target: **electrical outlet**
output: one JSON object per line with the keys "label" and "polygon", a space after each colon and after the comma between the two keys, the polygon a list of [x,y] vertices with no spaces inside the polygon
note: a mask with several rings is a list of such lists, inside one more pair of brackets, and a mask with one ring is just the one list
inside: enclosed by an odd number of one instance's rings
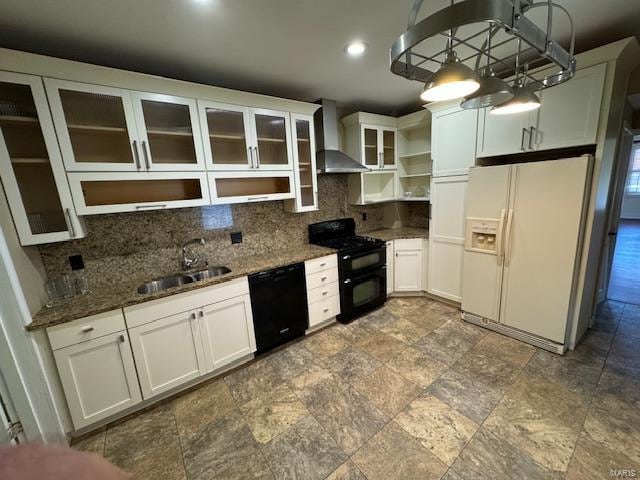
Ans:
{"label": "electrical outlet", "polygon": [[81,270],[85,268],[83,260],[82,255],[78,254],[76,255],[72,255],[68,257],[69,259],[69,263],[72,271]]}
{"label": "electrical outlet", "polygon": [[230,235],[231,239],[231,243],[234,244],[242,243],[243,241],[242,232],[231,232]]}
{"label": "electrical outlet", "polygon": [[362,220],[365,221],[367,220],[367,213],[362,213]]}

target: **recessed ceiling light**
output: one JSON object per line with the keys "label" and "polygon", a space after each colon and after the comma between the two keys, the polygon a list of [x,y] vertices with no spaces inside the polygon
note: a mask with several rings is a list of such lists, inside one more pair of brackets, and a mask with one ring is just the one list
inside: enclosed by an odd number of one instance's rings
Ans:
{"label": "recessed ceiling light", "polygon": [[362,55],[366,51],[367,46],[364,42],[356,41],[349,44],[344,48],[347,54],[353,57],[357,57]]}

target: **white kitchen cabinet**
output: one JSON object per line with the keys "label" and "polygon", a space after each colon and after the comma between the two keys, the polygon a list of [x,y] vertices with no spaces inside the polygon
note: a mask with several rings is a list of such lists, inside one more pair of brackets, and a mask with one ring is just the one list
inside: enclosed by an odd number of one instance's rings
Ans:
{"label": "white kitchen cabinet", "polygon": [[295,114],[291,113],[294,176],[296,193],[295,199],[285,200],[285,210],[297,213],[318,210],[317,172],[316,169],[316,152],[313,117],[312,115]]}
{"label": "white kitchen cabinet", "polygon": [[188,311],[152,321],[134,328],[129,329],[129,333],[143,397],[147,399],[185,383],[206,373],[206,363],[197,315],[195,311]]}
{"label": "white kitchen cabinet", "polygon": [[422,284],[423,250],[422,239],[398,239],[394,241],[394,292],[418,292],[423,289]]}
{"label": "white kitchen cabinet", "polygon": [[607,65],[603,63],[577,71],[574,78],[565,83],[544,90],[540,93],[542,104],[538,113],[537,129],[533,131],[533,142],[537,150],[542,150],[575,146],[596,144],[606,71]]}
{"label": "white kitchen cabinet", "polygon": [[239,171],[237,172],[208,172],[209,186],[211,194],[211,204],[218,204],[247,203],[252,202],[291,199],[295,198],[295,183],[293,171],[284,172],[274,171]]}
{"label": "white kitchen cabinet", "polygon": [[199,206],[211,204],[206,172],[108,172],[88,173],[74,172],[67,175],[72,195],[78,214],[85,215]]}
{"label": "white kitchen cabinet", "polygon": [[394,290],[395,279],[394,272],[394,240],[386,241],[386,271],[387,293],[389,296]]}
{"label": "white kitchen cabinet", "polygon": [[84,225],[77,216],[72,200],[54,128],[41,78],[29,75],[0,72],[0,96],[2,103],[0,110],[0,175],[20,242],[22,246],[63,241],[84,237]]}
{"label": "white kitchen cabinet", "polygon": [[462,281],[462,262],[464,250],[466,195],[468,176],[440,177],[432,179],[431,193],[432,203],[430,227],[429,231],[428,292],[434,295],[458,302],[462,299],[461,285]]}
{"label": "white kitchen cabinet", "polygon": [[137,129],[137,137],[140,141],[141,157],[145,171],[205,171],[204,153],[197,112],[196,100],[187,98],[161,94],[131,91]]}
{"label": "white kitchen cabinet", "polygon": [[246,294],[241,296],[212,304],[198,309],[197,313],[205,360],[205,370],[209,372],[215,370],[236,360],[255,352],[256,348],[251,306],[250,296]]}
{"label": "white kitchen cabinet", "polygon": [[356,159],[369,168],[373,170],[378,169],[395,169],[397,165],[397,128],[384,127],[366,124],[360,124],[360,155]]}
{"label": "white kitchen cabinet", "polygon": [[476,154],[476,137],[478,112],[474,110],[463,110],[458,106],[434,111],[432,115],[432,150],[431,154],[433,163],[432,172],[435,177],[461,175],[468,174],[468,169],[475,164]]}
{"label": "white kitchen cabinet", "polygon": [[137,134],[133,104],[129,90],[55,79],[45,78],[44,82],[65,166],[67,171],[139,171],[144,169],[141,156],[140,144]]}
{"label": "white kitchen cabinet", "polygon": [[136,371],[126,330],[124,330],[54,350],[54,356],[74,428],[79,429],[132,407],[142,401]]}
{"label": "white kitchen cabinet", "polygon": [[534,139],[531,135],[531,127],[536,124],[538,111],[507,115],[499,115],[491,114],[491,108],[479,109],[477,144],[477,157],[484,157],[513,154],[528,151],[534,148]]}
{"label": "white kitchen cabinet", "polygon": [[286,112],[264,109],[258,109],[241,106],[198,100],[198,107],[208,169],[216,170],[239,171],[244,170],[292,170],[292,149],[290,115]]}
{"label": "white kitchen cabinet", "polygon": [[505,115],[492,115],[488,109],[480,110],[479,118],[477,148],[479,157],[514,154],[529,151],[553,149],[596,144],[606,69],[606,64],[599,64],[577,71],[574,78],[562,84],[537,92],[541,100],[541,107],[537,110],[521,114]]}

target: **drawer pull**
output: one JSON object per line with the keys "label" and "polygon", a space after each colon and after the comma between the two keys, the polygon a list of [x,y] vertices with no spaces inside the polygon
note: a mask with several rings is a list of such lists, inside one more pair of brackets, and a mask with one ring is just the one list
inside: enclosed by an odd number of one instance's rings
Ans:
{"label": "drawer pull", "polygon": [[88,333],[94,330],[94,327],[92,326],[85,326],[81,328],[81,332],[84,333]]}
{"label": "drawer pull", "polygon": [[329,292],[325,291],[323,292],[322,293],[323,297],[324,296],[328,294],[328,293]]}
{"label": "drawer pull", "polygon": [[323,311],[325,313],[329,311],[329,308],[324,308]]}
{"label": "drawer pull", "polygon": [[321,281],[324,281],[322,282],[326,281],[327,277],[326,276],[322,276],[324,277],[321,277]]}
{"label": "drawer pull", "polygon": [[322,267],[326,266],[326,262],[325,264],[324,262],[319,265]]}

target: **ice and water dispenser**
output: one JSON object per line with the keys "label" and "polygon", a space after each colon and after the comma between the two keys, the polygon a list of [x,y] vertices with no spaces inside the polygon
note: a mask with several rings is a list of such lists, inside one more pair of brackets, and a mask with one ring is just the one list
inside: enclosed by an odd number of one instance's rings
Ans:
{"label": "ice and water dispenser", "polygon": [[468,218],[467,217],[465,246],[466,250],[492,254],[497,254],[497,249],[498,235],[500,220],[496,219]]}

